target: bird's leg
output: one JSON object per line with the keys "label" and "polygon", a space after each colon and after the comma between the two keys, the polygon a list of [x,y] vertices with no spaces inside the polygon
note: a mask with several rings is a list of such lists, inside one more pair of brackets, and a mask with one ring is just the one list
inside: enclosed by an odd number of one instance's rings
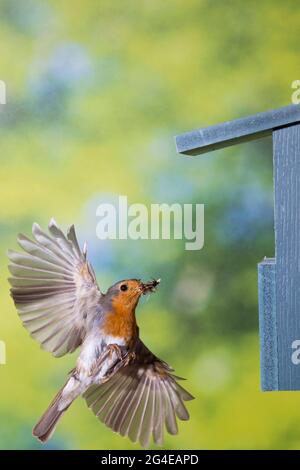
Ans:
{"label": "bird's leg", "polygon": [[108,370],[105,376],[102,381],[102,383],[106,382],[120,369],[130,364],[130,363],[135,361],[136,357],[136,353],[133,351],[128,351],[120,361],[118,362]]}
{"label": "bird's leg", "polygon": [[109,349],[110,356],[111,358],[114,352],[120,362],[123,358],[122,352],[120,346],[118,344],[112,343],[114,344],[110,344],[106,347]]}
{"label": "bird's leg", "polygon": [[123,365],[127,365],[130,364],[130,363],[135,361],[136,357],[136,355],[135,351],[129,351],[125,357],[124,360],[125,358],[125,364]]}
{"label": "bird's leg", "polygon": [[109,358],[111,359],[113,355],[113,353],[115,353],[120,363],[123,359],[122,351],[119,345],[115,344],[109,344],[108,346],[107,344],[107,349],[98,357],[91,369],[89,375],[92,376],[97,374],[100,370],[101,366],[102,366],[104,361]]}
{"label": "bird's leg", "polygon": [[96,360],[90,369],[89,376],[97,375],[96,374],[100,369],[101,365],[102,365],[104,360],[107,359],[111,351],[105,350]]}

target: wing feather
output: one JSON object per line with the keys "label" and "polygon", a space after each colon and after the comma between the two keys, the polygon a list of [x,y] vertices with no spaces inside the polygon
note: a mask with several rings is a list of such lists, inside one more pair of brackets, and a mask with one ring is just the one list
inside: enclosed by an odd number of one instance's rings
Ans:
{"label": "wing feather", "polygon": [[118,370],[106,383],[91,386],[84,394],[87,404],[99,419],[114,431],[124,436],[128,436],[133,442],[139,441],[144,448],[148,446],[152,435],[155,443],[163,445],[164,426],[170,434],[176,434],[178,430],[176,417],[182,420],[189,420],[189,415],[183,402],[194,398],[179,385],[169,366],[151,353],[139,339],[135,348],[135,354],[131,362]]}
{"label": "wing feather", "polygon": [[164,429],[165,413],[164,409],[162,405],[162,400],[159,386],[157,382],[157,381],[154,382],[155,396],[155,419],[153,427],[153,439],[155,443],[162,446],[164,441],[163,437]]}
{"label": "wing feather", "polygon": [[59,272],[68,276],[69,275],[69,271],[66,267],[51,261],[45,260],[32,255],[25,254],[21,254],[12,250],[8,250],[8,254],[11,261],[17,265],[26,267],[46,270],[54,272]]}
{"label": "wing feather", "polygon": [[130,381],[131,381],[131,377],[129,376],[125,376],[125,380],[121,383],[118,389],[118,394],[114,396],[113,402],[114,406],[111,406],[109,412],[105,418],[105,424],[110,427],[112,427],[117,417],[118,411],[119,410],[126,395],[126,391]]}
{"label": "wing feather", "polygon": [[19,253],[9,249],[8,256],[10,260],[9,268],[11,275],[9,279],[11,286],[11,293],[23,324],[32,336],[40,342],[42,347],[58,357],[73,351],[81,344],[92,325],[95,317],[99,310],[99,301],[102,295],[96,281],[94,271],[86,259],[86,251],[82,252],[78,243],[74,226],[70,227],[66,237],[52,218],[49,225],[49,234],[45,233],[35,222],[32,229],[34,239],[31,240],[24,235],[19,235],[18,240],[19,244],[25,253]]}
{"label": "wing feather", "polygon": [[174,405],[171,401],[167,388],[165,384],[165,380],[161,380],[161,391],[166,412],[165,417],[165,421],[166,427],[168,432],[173,435],[178,433],[178,428],[176,420],[175,413]]}
{"label": "wing feather", "polygon": [[107,421],[109,417],[109,413],[111,409],[111,404],[115,402],[116,398],[118,398],[118,393],[125,382],[126,382],[127,378],[128,377],[124,376],[123,375],[122,380],[116,382],[114,387],[112,387],[108,396],[104,397],[103,403],[99,403],[100,407],[96,415],[105,421]]}
{"label": "wing feather", "polygon": [[140,431],[141,427],[140,425],[142,421],[144,413],[145,404],[147,401],[148,394],[149,380],[147,377],[143,377],[140,381],[138,385],[138,395],[135,403],[134,412],[132,413],[130,421],[127,429],[127,433],[126,433],[132,442],[136,442],[139,438]]}
{"label": "wing feather", "polygon": [[150,382],[148,400],[145,409],[144,413],[143,422],[141,422],[140,437],[140,441],[143,447],[148,447],[150,442],[153,425],[154,416],[155,396],[155,386],[154,388],[155,381],[151,380]]}
{"label": "wing feather", "polygon": [[27,237],[25,235],[19,234],[18,238],[18,242],[20,246],[25,252],[37,257],[43,260],[53,262],[58,265],[62,267],[69,268],[70,262],[65,257],[63,253],[60,254],[56,252],[56,249],[51,251],[44,245],[40,245],[35,241],[31,240]]}

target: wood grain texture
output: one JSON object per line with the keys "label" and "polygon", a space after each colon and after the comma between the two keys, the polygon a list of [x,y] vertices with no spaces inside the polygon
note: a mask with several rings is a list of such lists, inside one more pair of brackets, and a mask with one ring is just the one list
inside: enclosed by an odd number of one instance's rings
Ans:
{"label": "wood grain texture", "polygon": [[275,235],[276,257],[276,298],[278,345],[279,390],[300,390],[300,365],[294,365],[291,360],[292,352],[292,344],[294,340],[300,339],[300,124],[274,131],[273,136],[274,178],[275,204]]}
{"label": "wood grain texture", "polygon": [[177,152],[186,155],[197,155],[225,147],[260,138],[272,134],[273,130],[289,125],[300,122],[300,105],[292,105],[269,111],[259,113],[251,116],[222,123],[217,125],[199,129],[179,135],[175,137]]}
{"label": "wood grain texture", "polygon": [[275,259],[266,259],[258,264],[258,277],[259,299],[259,321],[260,343],[260,357],[261,379],[261,387],[263,391],[275,391],[279,389],[278,378],[278,359],[276,307],[276,290],[275,286],[276,266]]}

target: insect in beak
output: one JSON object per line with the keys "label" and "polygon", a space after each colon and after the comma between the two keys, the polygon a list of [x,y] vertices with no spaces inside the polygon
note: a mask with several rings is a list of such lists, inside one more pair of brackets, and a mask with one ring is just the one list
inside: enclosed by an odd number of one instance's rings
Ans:
{"label": "insect in beak", "polygon": [[159,285],[161,280],[159,279],[155,280],[154,278],[153,280],[146,283],[141,283],[140,287],[142,291],[143,296],[144,295],[150,292],[152,293],[155,292],[156,289],[155,288]]}

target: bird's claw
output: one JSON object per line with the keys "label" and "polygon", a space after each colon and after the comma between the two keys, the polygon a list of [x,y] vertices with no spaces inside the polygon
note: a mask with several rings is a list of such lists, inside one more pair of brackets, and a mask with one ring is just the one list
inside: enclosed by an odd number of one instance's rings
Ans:
{"label": "bird's claw", "polygon": [[126,365],[130,363],[135,361],[136,357],[136,353],[133,351],[129,352],[127,353],[129,354],[127,354],[125,359],[126,363]]}
{"label": "bird's claw", "polygon": [[108,348],[110,357],[111,359],[113,355],[113,353],[115,353],[119,361],[120,359],[120,362],[123,358],[122,352],[120,346],[118,344],[112,343],[114,344],[109,344],[107,348]]}
{"label": "bird's claw", "polygon": [[98,358],[92,367],[89,373],[89,376],[93,376],[97,374],[99,371],[102,365],[104,360],[105,360],[109,357],[111,360],[114,353],[115,353],[119,362],[123,361],[124,359],[124,355],[123,357],[122,351],[119,345],[115,344],[109,344],[106,349]]}

